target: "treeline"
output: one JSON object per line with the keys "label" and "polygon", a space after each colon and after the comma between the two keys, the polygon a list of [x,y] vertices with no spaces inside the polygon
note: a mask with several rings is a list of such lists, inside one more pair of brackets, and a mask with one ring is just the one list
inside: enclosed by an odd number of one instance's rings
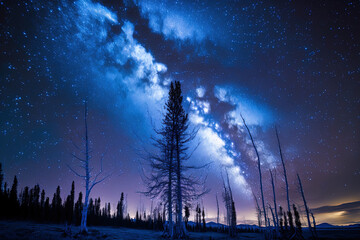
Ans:
{"label": "treeline", "polygon": [[[5,219],[35,221],[42,223],[54,223],[70,225],[80,225],[81,223],[84,200],[82,191],[75,198],[75,183],[72,182],[71,190],[65,199],[61,199],[61,193],[60,186],[58,186],[52,198],[46,196],[45,190],[40,188],[38,184],[31,188],[27,186],[18,193],[18,180],[16,175],[10,188],[6,182],[3,185],[3,179],[2,166],[0,162],[0,219]],[[122,226],[127,227],[163,230],[164,218],[159,214],[155,217],[145,214],[137,214],[135,219],[131,219],[128,213],[125,213],[124,193],[122,193],[115,210],[112,214],[110,203],[105,203],[101,209],[101,201],[100,197],[94,199],[90,197],[88,209],[88,224],[94,226],[100,225],[105,226]]]}
{"label": "treeline", "polygon": [[[16,175],[10,188],[7,183],[3,183],[2,166],[0,162],[0,218],[5,219],[34,221],[44,223],[53,223],[79,226],[81,222],[84,203],[84,197],[82,191],[75,197],[75,183],[72,181],[71,189],[66,198],[62,200],[60,186],[57,187],[55,192],[51,198],[46,195],[45,190],[40,188],[38,184],[31,188],[27,186],[18,193],[18,180]],[[151,214],[137,211],[134,219],[131,219],[129,214],[125,212],[125,204],[124,193],[122,193],[115,209],[112,214],[111,203],[105,203],[101,208],[101,198],[90,198],[89,202],[87,219],[88,225],[95,226],[120,226],[145,229],[162,230],[165,222],[166,214],[166,209],[161,205],[150,210]],[[188,230],[193,231],[206,231],[205,218],[205,213],[203,208],[201,220],[201,211],[199,206],[197,206],[197,217],[196,225],[191,225],[187,226]],[[185,206],[186,224],[190,216],[190,211],[188,206]],[[208,228],[209,232],[214,229]]]}
{"label": "treeline", "polygon": [[[50,223],[63,224],[69,226],[74,225],[79,226],[81,223],[84,201],[84,197],[82,191],[75,197],[75,183],[72,181],[71,190],[65,199],[61,199],[61,189],[59,185],[51,198],[46,195],[45,190],[40,188],[37,183],[32,189],[26,186],[18,193],[18,180],[15,175],[11,188],[6,182],[3,184],[2,166],[0,162],[0,219],[4,219],[33,221],[41,223]],[[126,203],[124,197],[124,193],[123,192],[112,214],[111,203],[105,203],[101,208],[101,198],[90,198],[89,202],[87,222],[91,226],[120,226],[133,228],[159,230],[163,230],[166,217],[166,208],[161,204],[150,210],[151,214],[146,213],[146,211],[141,212],[137,211],[134,219],[129,217],[131,216],[125,211],[126,207]],[[195,222],[190,222],[191,209],[187,204],[184,208],[184,219],[187,231],[202,232],[210,231],[228,233],[228,227],[223,225],[215,226],[206,226],[206,222],[204,206],[197,204],[195,211]],[[244,228],[236,230],[239,232],[258,232],[258,228]]]}

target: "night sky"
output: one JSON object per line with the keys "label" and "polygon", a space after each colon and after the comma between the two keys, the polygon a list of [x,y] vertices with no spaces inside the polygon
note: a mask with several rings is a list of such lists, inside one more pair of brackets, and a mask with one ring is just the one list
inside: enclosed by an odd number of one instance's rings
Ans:
{"label": "night sky", "polygon": [[[176,80],[182,83],[184,98],[184,107],[189,114],[191,126],[200,129],[192,145],[200,144],[189,161],[196,166],[211,162],[210,168],[199,171],[206,179],[211,192],[198,201],[205,206],[208,222],[216,218],[216,194],[221,198],[221,171],[227,167],[233,189],[239,223],[253,223],[256,219],[254,200],[250,191],[260,194],[255,153],[240,118],[240,113],[244,116],[253,134],[261,155],[266,201],[271,202],[272,193],[268,169],[275,170],[278,199],[285,206],[285,188],[277,145],[274,125],[278,127],[289,178],[291,203],[298,204],[304,210],[295,178],[297,172],[301,177],[308,202],[320,222],[336,224],[360,223],[360,5],[359,1],[209,1],[121,0],[30,1],[0,0],[1,29],[0,34],[1,75],[0,82],[0,157],[6,180],[10,185],[15,174],[19,180],[19,189],[37,184],[51,197],[57,185],[61,185],[63,198],[69,193],[72,180],[76,181],[76,192],[83,191],[82,181],[71,172],[67,165],[77,168],[78,162],[71,156],[78,151],[73,143],[80,145],[84,134],[84,99],[88,98],[89,114],[89,132],[93,157],[91,164],[98,170],[103,155],[103,170],[112,173],[110,178],[94,188],[91,197],[101,196],[102,202],[111,202],[113,210],[123,191],[127,196],[128,209],[132,217],[138,209],[150,210],[150,201],[139,193],[144,190],[141,173],[147,167],[141,156],[144,151],[153,151],[150,136],[154,134],[153,127],[160,127],[170,82]],[[220,212],[223,217],[225,207],[223,203]]]}

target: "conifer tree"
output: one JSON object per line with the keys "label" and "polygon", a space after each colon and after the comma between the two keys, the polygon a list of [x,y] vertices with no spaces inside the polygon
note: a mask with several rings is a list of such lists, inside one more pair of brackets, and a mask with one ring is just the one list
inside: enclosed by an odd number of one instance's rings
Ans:
{"label": "conifer tree", "polygon": [[4,209],[5,204],[4,199],[5,201],[5,190],[3,190],[3,176],[2,169],[2,165],[0,162],[0,217],[3,216],[4,212],[4,211],[3,207]]}
{"label": "conifer tree", "polygon": [[75,185],[74,180],[72,183],[70,195],[68,195],[65,204],[65,210],[66,220],[68,224],[72,224],[73,218],[74,209],[75,193]]}
{"label": "conifer tree", "polygon": [[18,212],[19,203],[18,202],[18,194],[17,190],[18,186],[18,181],[16,176],[14,176],[14,178],[12,186],[10,192],[9,200],[10,202],[10,210],[12,211],[11,214],[13,216],[17,216]]}
{"label": "conifer tree", "polygon": [[190,212],[188,204],[187,206],[186,204],[184,208],[185,214],[185,224],[187,228],[188,221],[190,216]]}
{"label": "conifer tree", "polygon": [[202,215],[203,227],[203,231],[206,231],[206,226],[205,215],[204,206],[202,210]]}
{"label": "conifer tree", "polygon": [[45,191],[44,188],[41,192],[40,208],[41,209],[40,216],[40,220],[43,221],[45,220]]}
{"label": "conifer tree", "polygon": [[138,210],[136,211],[136,215],[135,218],[137,224],[140,220],[140,218]]}
{"label": "conifer tree", "polygon": [[27,219],[28,215],[30,198],[29,193],[29,188],[30,187],[26,186],[23,191],[21,195],[21,202],[20,204],[21,214],[23,218]]}
{"label": "conifer tree", "polygon": [[79,192],[78,200],[77,201],[75,205],[75,221],[76,225],[80,225],[82,216],[83,205],[82,200],[83,196],[82,192]]}
{"label": "conifer tree", "polygon": [[44,208],[45,221],[48,221],[46,222],[50,221],[51,212],[50,201],[48,196],[45,201]]}
{"label": "conifer tree", "polygon": [[302,232],[302,228],[300,218],[299,212],[298,212],[296,207],[294,203],[293,206],[293,208],[295,220],[295,224],[297,229],[301,234]]}
{"label": "conifer tree", "polygon": [[289,211],[287,213],[289,225],[290,227],[290,231],[293,232],[294,230],[294,225],[292,213],[293,212]]}
{"label": "conifer tree", "polygon": [[38,219],[40,215],[39,208],[40,191],[40,187],[37,183],[31,191],[30,200],[30,212],[31,216],[37,220],[39,220]]}
{"label": "conifer tree", "polygon": [[284,211],[284,216],[283,214],[284,218],[284,225],[285,231],[288,231],[288,222],[287,215]]}
{"label": "conifer tree", "polygon": [[117,217],[120,221],[120,223],[123,219],[124,202],[124,196],[123,191],[121,194],[120,201],[118,201],[117,208]]}
{"label": "conifer tree", "polygon": [[281,205],[279,208],[279,219],[280,217],[279,221],[280,227],[281,232],[284,232],[284,226],[283,213],[283,209]]}
{"label": "conifer tree", "polygon": [[2,165],[0,162],[0,199],[3,191],[2,184],[3,186],[3,176],[2,169]]}
{"label": "conifer tree", "polygon": [[58,186],[55,193],[54,193],[51,206],[52,207],[53,219],[55,221],[59,223],[61,219],[62,209],[62,201],[60,193],[60,186]]}
{"label": "conifer tree", "polygon": [[[194,169],[194,167],[185,165],[185,161],[191,156],[187,152],[189,143],[195,138],[196,131],[188,131],[189,124],[188,117],[183,108],[182,103],[183,99],[182,95],[180,82],[175,81],[175,83],[171,83],[170,87],[168,100],[165,105],[166,112],[162,123],[162,127],[158,130],[154,129],[157,136],[152,138],[154,141],[154,146],[159,150],[157,154],[150,154],[149,159],[151,169],[151,174],[145,177],[145,182],[147,186],[147,192],[144,193],[152,198],[159,197],[164,199],[167,207],[169,224],[168,230],[168,234],[171,238],[175,237],[180,238],[188,236],[183,219],[183,203],[190,201],[207,192],[205,190],[201,192],[197,191],[203,186],[198,179],[189,177],[185,174],[187,170]],[[172,216],[173,210],[173,206],[175,206],[176,214],[176,233],[173,232],[173,220]]]}

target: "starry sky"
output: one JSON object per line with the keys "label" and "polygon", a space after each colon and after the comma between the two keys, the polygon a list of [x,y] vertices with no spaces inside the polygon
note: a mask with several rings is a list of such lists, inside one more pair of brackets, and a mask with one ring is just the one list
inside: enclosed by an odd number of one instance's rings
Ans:
{"label": "starry sky", "polygon": [[[150,138],[154,133],[153,128],[160,126],[170,82],[176,80],[181,82],[184,96],[184,107],[189,114],[191,126],[199,130],[192,146],[199,145],[189,161],[196,165],[211,163],[208,168],[198,171],[207,179],[206,184],[212,191],[198,201],[204,205],[209,221],[216,219],[216,195],[221,198],[221,173],[227,167],[234,195],[239,223],[255,223],[256,217],[252,191],[259,195],[258,173],[255,153],[241,120],[242,113],[252,132],[261,157],[266,201],[272,202],[269,169],[273,169],[279,203],[285,207],[285,189],[274,126],[278,127],[289,177],[290,200],[304,210],[296,181],[296,172],[301,176],[307,200],[320,222],[339,224],[360,223],[360,94],[360,7],[358,1],[190,1],[134,0],[16,1],[0,1],[1,30],[0,35],[1,78],[0,91],[0,158],[7,183],[17,174],[20,189],[27,185],[32,186],[38,183],[51,197],[57,185],[61,185],[63,197],[69,193],[72,179],[76,181],[76,192],[83,191],[82,181],[69,170],[67,164],[77,169],[78,163],[72,154],[78,154],[76,145],[81,147],[84,130],[83,118],[84,108],[83,99],[88,98],[89,116],[89,133],[93,158],[90,165],[99,170],[103,158],[103,170],[111,173],[111,177],[96,187],[90,196],[101,196],[102,202],[111,202],[113,210],[123,191],[127,195],[128,211],[132,217],[137,210],[150,210],[150,201],[138,192],[145,190],[141,175],[147,167],[141,156],[144,151],[153,151]],[[219,211],[223,217],[224,209],[223,203]]]}

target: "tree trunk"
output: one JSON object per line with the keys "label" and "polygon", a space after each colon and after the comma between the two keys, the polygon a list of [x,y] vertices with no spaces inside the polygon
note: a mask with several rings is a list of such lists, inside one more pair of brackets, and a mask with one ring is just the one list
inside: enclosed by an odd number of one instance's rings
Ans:
{"label": "tree trunk", "polygon": [[85,124],[85,158],[85,174],[86,172],[85,179],[86,189],[84,206],[82,214],[81,226],[80,231],[83,232],[87,232],[87,225],[86,227],[87,219],[88,202],[89,198],[89,181],[90,177],[89,168],[89,151],[88,134],[87,115],[87,104],[85,101],[85,114],[84,118]]}
{"label": "tree trunk", "polygon": [[173,161],[173,146],[170,146],[169,166],[168,192],[168,213],[169,229],[168,233],[171,239],[173,239],[174,234],[173,233],[173,224],[172,217],[173,219],[172,212],[172,187]]}
{"label": "tree trunk", "polygon": [[314,216],[311,210],[311,215],[313,222],[313,231],[316,238],[317,238],[316,223],[315,217]]}
{"label": "tree trunk", "polygon": [[244,118],[243,118],[241,114],[241,117],[243,121],[244,125],[246,128],[248,132],[253,146],[257,156],[258,160],[258,166],[259,176],[260,186],[262,201],[262,205],[264,213],[265,226],[267,226],[267,216],[265,206],[264,196],[263,191],[262,177],[261,166],[260,157],[257,149],[250,131],[246,123]]}
{"label": "tree trunk", "polygon": [[305,197],[302,186],[301,180],[299,176],[299,174],[297,174],[298,181],[300,189],[300,190],[303,200],[306,212],[308,224],[309,229],[313,236],[314,236],[314,235],[311,224],[310,220],[309,211]]}
{"label": "tree trunk", "polygon": [[281,146],[278,133],[276,126],[275,128],[276,134],[279,150],[281,160],[284,174],[285,181],[286,187],[287,200],[288,208],[288,212],[290,212],[291,211],[289,197],[289,189],[287,177],[286,169],[283,157]]}
{"label": "tree trunk", "polygon": [[216,196],[217,210],[217,228],[219,228],[219,205],[217,195]]}
{"label": "tree trunk", "polygon": [[182,196],[181,177],[181,164],[179,146],[179,139],[177,136],[176,143],[176,150],[177,170],[177,236],[179,237],[183,237],[185,234],[185,232],[183,228],[182,209]]}
{"label": "tree trunk", "polygon": [[270,172],[272,187],[273,192],[274,206],[275,215],[274,222],[276,230],[276,233],[278,233],[278,229],[279,221],[278,217],[277,208],[276,196],[275,187],[272,171],[270,170],[269,170]]}

